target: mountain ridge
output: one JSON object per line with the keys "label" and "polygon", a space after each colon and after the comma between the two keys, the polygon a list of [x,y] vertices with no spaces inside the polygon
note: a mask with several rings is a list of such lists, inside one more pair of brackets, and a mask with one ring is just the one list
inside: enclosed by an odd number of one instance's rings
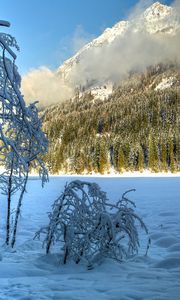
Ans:
{"label": "mountain ridge", "polygon": [[139,12],[139,9],[133,11],[128,20],[118,22],[111,28],[107,28],[102,34],[80,49],[76,54],[65,61],[59,68],[54,71],[44,67],[35,70],[22,77],[22,92],[27,100],[39,99],[41,107],[51,104],[59,103],[75,96],[78,92],[80,97],[86,92],[92,92],[95,98],[101,98],[101,100],[108,98],[112,91],[112,86],[118,84],[134,72],[145,72],[147,67],[162,63],[169,64],[169,62],[176,62],[180,65],[180,56],[179,52],[180,46],[180,10],[174,5],[173,7],[161,4],[156,2],[144,11]]}
{"label": "mountain ridge", "polygon": [[[163,5],[158,2],[156,2],[139,15],[132,18],[132,19],[125,21],[121,21],[115,24],[112,28],[108,28],[98,37],[94,39],[83,47],[72,57],[67,60],[59,67],[56,74],[66,82],[71,84],[74,86],[78,86],[82,85],[79,83],[77,78],[79,73],[81,73],[86,76],[88,72],[88,67],[84,66],[86,63],[86,57],[93,60],[96,55],[100,55],[99,53],[105,49],[112,47],[117,40],[120,44],[122,38],[128,38],[128,36],[136,33],[143,34],[148,34],[152,36],[175,36],[180,30],[180,17],[178,12],[175,8],[165,5]],[[85,89],[87,85],[93,86],[94,82],[88,79],[84,85]],[[93,69],[92,72],[92,78],[93,76]],[[104,84],[105,80],[102,84]]]}

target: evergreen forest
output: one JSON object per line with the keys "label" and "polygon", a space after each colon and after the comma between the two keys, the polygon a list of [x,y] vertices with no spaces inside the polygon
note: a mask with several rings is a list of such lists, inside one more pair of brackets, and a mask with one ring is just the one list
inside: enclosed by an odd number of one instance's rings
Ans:
{"label": "evergreen forest", "polygon": [[[132,73],[125,79],[119,83],[114,85],[113,92],[106,100],[94,99],[90,91],[84,93],[80,96],[78,90],[74,98],[57,105],[51,106],[42,112],[43,116],[43,126],[49,140],[49,153],[43,158],[49,167],[51,173],[57,174],[61,172],[65,173],[76,174],[106,173],[115,172],[120,173],[126,171],[142,171],[147,169],[153,172],[167,171],[174,172],[180,171],[180,91],[180,68],[175,64],[160,64],[149,68],[143,73]],[[171,78],[171,84],[160,88],[156,87],[167,78]]]}

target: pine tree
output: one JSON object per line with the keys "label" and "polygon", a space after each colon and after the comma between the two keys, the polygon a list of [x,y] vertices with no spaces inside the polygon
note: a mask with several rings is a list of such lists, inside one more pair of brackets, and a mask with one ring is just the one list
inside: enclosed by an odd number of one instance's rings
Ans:
{"label": "pine tree", "polygon": [[144,168],[144,153],[142,148],[140,145],[138,153],[138,163],[137,167],[140,172],[142,172]]}
{"label": "pine tree", "polygon": [[179,130],[176,137],[176,161],[177,165],[176,165],[178,173],[180,170],[180,141]]}
{"label": "pine tree", "polygon": [[119,149],[118,162],[118,168],[119,172],[123,172],[125,169],[125,158],[124,153],[122,147]]}
{"label": "pine tree", "polygon": [[171,172],[175,172],[175,164],[174,149],[173,138],[171,135],[169,138],[168,149],[169,147],[169,163]]}
{"label": "pine tree", "polygon": [[155,142],[155,137],[153,133],[151,132],[149,136],[149,141],[148,148],[149,152],[148,159],[148,165],[149,169],[155,172],[159,171],[158,170],[158,159],[157,146]]}
{"label": "pine tree", "polygon": [[167,171],[168,166],[167,165],[167,147],[166,142],[167,141],[163,140],[161,142],[161,168],[163,171]]}
{"label": "pine tree", "polygon": [[102,138],[99,140],[100,146],[99,144],[100,150],[99,165],[99,171],[101,174],[105,174],[104,173],[107,169],[108,165],[108,161],[107,152],[106,142],[104,138]]}

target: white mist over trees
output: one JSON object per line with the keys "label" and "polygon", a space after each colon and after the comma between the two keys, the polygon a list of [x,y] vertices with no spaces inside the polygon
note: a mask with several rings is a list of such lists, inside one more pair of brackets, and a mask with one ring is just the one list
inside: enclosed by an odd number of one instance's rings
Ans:
{"label": "white mist over trees", "polygon": [[53,103],[57,103],[70,98],[73,96],[73,91],[72,87],[64,83],[64,81],[57,77],[57,74],[48,68],[46,67],[39,67],[41,68],[30,71],[27,75],[23,76],[22,81],[22,93],[24,94],[27,101],[28,102],[32,99],[37,99],[40,101],[40,105],[43,106],[49,105]]}

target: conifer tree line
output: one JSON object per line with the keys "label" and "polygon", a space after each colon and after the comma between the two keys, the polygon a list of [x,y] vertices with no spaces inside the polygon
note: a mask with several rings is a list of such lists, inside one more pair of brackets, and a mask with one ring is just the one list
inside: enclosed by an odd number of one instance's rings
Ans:
{"label": "conifer tree line", "polygon": [[[78,95],[75,99],[64,102],[58,105],[47,108],[44,114],[44,129],[50,141],[48,154],[44,158],[50,169],[51,173],[65,172],[70,173],[88,173],[97,172],[103,174],[111,171],[112,169],[118,172],[129,171],[142,171],[145,169],[155,172],[162,171],[169,171],[173,172],[180,171],[180,83],[180,68],[175,64],[159,64],[158,66],[150,67],[142,74],[132,74],[120,84],[115,86],[112,94],[108,99],[104,100],[94,99],[91,93],[87,93],[79,99]],[[160,89],[155,89],[164,78],[173,78],[173,82],[168,88]]]}

